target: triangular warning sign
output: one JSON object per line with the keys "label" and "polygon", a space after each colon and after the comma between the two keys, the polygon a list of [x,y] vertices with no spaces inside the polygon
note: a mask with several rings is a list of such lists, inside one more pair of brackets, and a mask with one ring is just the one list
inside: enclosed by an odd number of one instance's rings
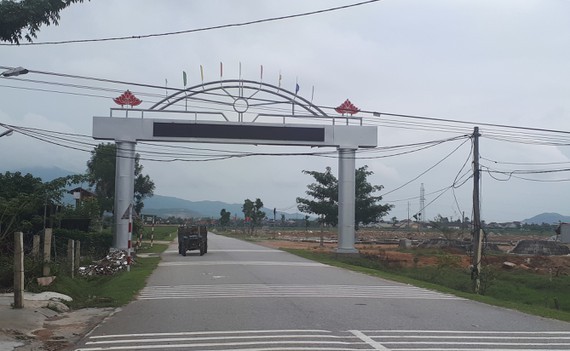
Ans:
{"label": "triangular warning sign", "polygon": [[132,205],[131,203],[125,211],[121,218],[122,219],[129,219],[130,217],[130,212],[132,212]]}

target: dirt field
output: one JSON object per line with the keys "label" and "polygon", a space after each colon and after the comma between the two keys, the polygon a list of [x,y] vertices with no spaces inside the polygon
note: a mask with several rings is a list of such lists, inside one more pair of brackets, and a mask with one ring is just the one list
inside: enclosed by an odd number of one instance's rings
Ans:
{"label": "dirt field", "polygon": [[[465,250],[457,248],[423,249],[416,248],[418,244],[427,240],[441,238],[437,233],[417,232],[402,233],[360,230],[358,236],[363,243],[354,245],[361,254],[372,256],[388,265],[403,267],[435,266],[442,261],[438,257],[444,253],[464,268],[468,268],[471,263],[471,258]],[[489,235],[488,242],[497,246],[500,250],[485,255],[483,263],[501,269],[509,270],[518,269],[536,272],[537,274],[570,275],[570,256],[545,256],[509,254],[508,251],[513,249],[518,241],[524,239],[544,240],[544,237],[519,236],[507,236]],[[274,248],[289,248],[304,249],[319,252],[334,252],[337,246],[335,234],[323,232],[323,245],[320,244],[320,232],[301,231],[281,233],[268,231],[259,235],[270,239],[261,241],[263,245]],[[413,243],[412,248],[403,250],[399,246],[400,238],[408,239]],[[510,265],[504,262],[513,263]],[[462,237],[458,239],[467,239]]]}

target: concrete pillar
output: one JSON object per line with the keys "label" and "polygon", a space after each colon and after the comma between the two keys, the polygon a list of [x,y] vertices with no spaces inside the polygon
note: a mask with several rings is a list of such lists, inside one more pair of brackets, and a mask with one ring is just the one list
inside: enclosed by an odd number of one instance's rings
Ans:
{"label": "concrete pillar", "polygon": [[355,185],[355,153],[356,149],[338,148],[339,155],[338,200],[338,242],[337,253],[358,253],[354,246],[355,240],[355,194],[356,190]]}
{"label": "concrete pillar", "polygon": [[[114,218],[115,228],[113,242],[113,249],[125,250],[128,248],[129,234],[129,221],[128,210],[132,203],[134,198],[135,164],[135,142],[120,141],[116,141],[116,163],[115,186]],[[127,216],[123,215],[127,212]]]}
{"label": "concrete pillar", "polygon": [[50,266],[51,256],[52,234],[52,228],[45,228],[44,233],[43,259],[43,268],[42,272],[44,277],[50,276]]}
{"label": "concrete pillar", "polygon": [[33,238],[32,252],[32,256],[35,258],[39,257],[40,253],[40,249],[41,239],[39,235],[34,235]]}

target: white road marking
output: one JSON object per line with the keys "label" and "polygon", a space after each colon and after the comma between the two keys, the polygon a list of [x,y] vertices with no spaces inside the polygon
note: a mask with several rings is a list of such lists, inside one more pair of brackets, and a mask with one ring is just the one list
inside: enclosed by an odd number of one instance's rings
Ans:
{"label": "white road marking", "polygon": [[283,297],[316,298],[358,298],[381,299],[413,299],[436,300],[462,300],[457,297],[410,286],[391,285],[387,286],[338,285],[281,285],[259,284],[214,284],[210,285],[151,286],[144,287],[139,295],[138,300],[179,299],[189,298],[196,299],[237,298],[279,298]]}
{"label": "white road marking", "polygon": [[350,333],[346,332],[335,333],[325,330],[311,330],[287,329],[285,330],[257,330],[235,331],[197,331],[162,333],[148,333],[90,336],[84,348],[77,349],[76,351],[93,351],[148,350],[176,348],[191,350],[200,350],[207,349],[212,351],[223,350],[255,351],[300,350],[308,350],[319,351],[323,350],[344,351],[370,350],[369,346]]}
{"label": "white road marking", "polygon": [[[539,351],[569,351],[570,342],[559,342],[561,337],[566,339],[570,332],[560,331],[535,332],[531,331],[489,331],[401,330],[354,330],[333,332],[325,330],[306,330],[292,329],[288,330],[207,331],[197,331],[162,333],[149,333],[89,336],[86,346],[75,351],[83,351],[151,350],[181,348],[189,350],[207,349],[211,351],[227,350],[252,351],[287,351],[308,350],[319,351],[323,350],[342,351],[372,350],[389,351]],[[540,337],[545,342],[525,342],[530,338]],[[487,340],[500,338],[504,341],[491,342],[472,340],[477,339]],[[460,340],[462,335],[468,338]],[[423,342],[422,337],[426,338]]]}
{"label": "white road marking", "polygon": [[395,351],[409,351],[458,350],[483,351],[492,350],[496,351],[501,350],[550,350],[570,350],[570,332],[564,331],[479,331],[433,330],[363,330],[362,332],[371,339],[379,342]]}
{"label": "white road marking", "polygon": [[224,335],[228,334],[233,335],[237,334],[238,335],[260,333],[331,333],[330,331],[324,330],[314,330],[292,329],[286,329],[284,330],[260,330],[226,331],[205,331],[183,332],[152,333],[141,333],[127,334],[109,335],[93,336],[89,338],[94,339],[118,338],[127,337],[141,337],[158,336],[162,337],[169,336],[176,336],[199,335]]}
{"label": "white road marking", "polygon": [[[255,253],[287,253],[284,251],[273,249],[208,249],[208,253],[215,253],[232,252],[236,252]],[[167,250],[164,252],[169,253],[174,253],[178,254],[178,250]]]}
{"label": "white road marking", "polygon": [[390,351],[389,349],[385,347],[380,343],[374,340],[368,336],[361,332],[357,330],[351,330],[349,331],[353,334],[368,345],[369,345],[375,349],[373,350],[383,350]]}
{"label": "white road marking", "polygon": [[[340,336],[330,335],[302,335],[295,334],[291,335],[283,334],[277,335],[249,336],[220,336],[198,337],[182,337],[160,338],[149,338],[143,339],[141,338],[135,339],[137,343],[160,342],[169,342],[192,341],[210,341],[233,340],[250,340],[254,339],[258,340],[267,339],[290,338],[299,339],[315,338],[324,339],[340,339]],[[133,340],[124,339],[122,340],[89,341],[85,344],[92,345],[126,343],[133,342]]]}
{"label": "white road marking", "polygon": [[551,335],[570,335],[570,331],[480,331],[482,330],[475,331],[471,330],[467,331],[455,330],[362,330],[362,332],[367,333],[403,333],[407,334],[411,333],[418,334],[418,333],[423,334],[497,334],[501,335],[506,334],[512,334],[516,335],[525,334],[523,335],[533,334],[540,335],[538,334]]}
{"label": "white road marking", "polygon": [[[105,351],[120,350],[141,350],[150,349],[173,348],[195,348],[206,347],[210,348],[223,346],[224,350],[228,350],[228,347],[251,346],[259,345],[262,346],[272,346],[270,345],[280,346],[276,349],[281,350],[281,345],[316,345],[320,346],[325,345],[331,345],[331,347],[327,347],[328,350],[336,350],[332,345],[349,345],[354,344],[349,342],[335,341],[314,341],[316,342],[308,341],[285,341],[281,340],[279,341],[244,342],[222,343],[200,343],[178,344],[143,345],[145,346],[138,345],[132,346],[109,346],[89,348],[80,348],[75,351],[100,351],[107,350]],[[311,349],[303,346],[303,350]],[[350,349],[354,351],[358,349]]]}
{"label": "white road marking", "polygon": [[165,267],[172,266],[216,266],[221,265],[244,266],[280,266],[303,267],[333,267],[324,264],[312,262],[297,262],[293,261],[291,262],[261,261],[186,261],[182,262],[165,262],[159,263],[159,266]]}

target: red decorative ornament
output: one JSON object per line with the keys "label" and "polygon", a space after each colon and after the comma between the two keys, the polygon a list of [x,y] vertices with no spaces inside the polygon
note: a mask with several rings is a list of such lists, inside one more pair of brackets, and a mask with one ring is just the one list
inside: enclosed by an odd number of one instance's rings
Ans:
{"label": "red decorative ornament", "polygon": [[345,99],[347,100],[335,109],[336,112],[343,115],[348,114],[353,115],[359,112],[360,111],[349,99]]}
{"label": "red decorative ornament", "polygon": [[114,102],[122,107],[125,105],[129,105],[132,107],[139,105],[142,101],[134,96],[129,90],[128,90],[118,97],[113,99]]}

